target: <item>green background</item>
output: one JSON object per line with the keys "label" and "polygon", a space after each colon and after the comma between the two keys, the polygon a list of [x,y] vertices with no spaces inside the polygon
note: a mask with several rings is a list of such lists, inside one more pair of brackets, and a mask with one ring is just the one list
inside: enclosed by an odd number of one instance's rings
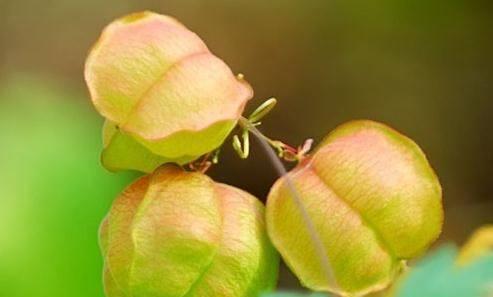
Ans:
{"label": "green background", "polygon": [[[97,229],[112,200],[135,175],[107,173],[99,164],[101,120],[90,104],[82,73],[86,54],[104,26],[115,18],[130,12],[148,9],[175,16],[204,39],[213,52],[225,60],[235,72],[243,72],[256,91],[255,100],[247,107],[250,111],[267,97],[276,96],[280,102],[261,127],[266,134],[295,145],[310,137],[318,141],[338,124],[351,119],[366,118],[385,122],[413,138],[426,152],[443,185],[446,217],[442,241],[462,242],[473,229],[480,225],[493,222],[493,2],[488,0],[467,0],[300,1],[167,0],[155,1],[146,0],[70,1],[0,0],[0,296],[19,297],[103,297],[100,277],[101,261],[97,244]],[[276,176],[259,146],[254,144],[249,161],[238,160],[228,144],[223,150],[221,164],[209,171],[216,179],[247,189],[263,200]],[[282,288],[299,288],[298,281],[283,268],[280,283]]]}

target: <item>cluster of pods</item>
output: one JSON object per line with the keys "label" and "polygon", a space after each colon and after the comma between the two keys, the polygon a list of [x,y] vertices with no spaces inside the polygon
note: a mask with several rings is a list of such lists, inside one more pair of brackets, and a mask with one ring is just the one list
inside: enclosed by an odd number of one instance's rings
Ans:
{"label": "cluster of pods", "polygon": [[240,119],[246,104],[253,96],[252,89],[242,76],[234,75],[228,66],[213,54],[199,37],[173,18],[150,12],[141,12],[120,18],[108,25],[91,51],[85,65],[85,77],[94,106],[104,118],[102,164],[110,170],[137,170],[146,173],[116,198],[101,226],[100,242],[104,260],[104,280],[106,296],[112,297],[255,297],[276,287],[280,255],[304,286],[316,291],[326,291],[345,296],[360,296],[386,287],[400,271],[406,260],[422,253],[440,234],[443,218],[440,184],[421,149],[409,138],[382,124],[367,120],[349,122],[335,129],[289,173],[281,177],[272,187],[265,206],[255,197],[241,189],[214,181],[202,172],[185,170],[182,166],[220,147]]}

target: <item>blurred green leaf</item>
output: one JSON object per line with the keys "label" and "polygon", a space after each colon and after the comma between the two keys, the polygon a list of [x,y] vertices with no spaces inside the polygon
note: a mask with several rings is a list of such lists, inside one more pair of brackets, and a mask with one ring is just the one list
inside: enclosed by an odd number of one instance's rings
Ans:
{"label": "blurred green leaf", "polygon": [[457,265],[456,260],[458,252],[456,247],[447,245],[421,261],[416,267],[411,269],[396,286],[394,292],[391,296],[402,297],[490,297],[493,292],[493,252],[487,253],[473,261],[463,266]]}
{"label": "blurred green leaf", "polygon": [[97,241],[98,227],[112,200],[129,181],[130,176],[110,174],[103,169],[99,161],[101,142],[100,122],[84,97],[61,85],[35,79],[18,78],[0,83],[0,167],[0,246],[0,296],[19,297],[89,297],[103,296],[101,283],[102,263]]}

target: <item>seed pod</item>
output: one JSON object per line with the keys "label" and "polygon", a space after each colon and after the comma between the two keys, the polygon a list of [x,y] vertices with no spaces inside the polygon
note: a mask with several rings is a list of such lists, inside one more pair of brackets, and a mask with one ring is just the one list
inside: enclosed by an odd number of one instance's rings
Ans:
{"label": "seed pod", "polygon": [[251,87],[241,78],[236,77],[225,63],[212,54],[200,38],[173,18],[149,12],[143,12],[126,16],[113,22],[105,28],[99,40],[91,51],[86,61],[85,76],[92,100],[97,110],[108,120],[116,125],[121,132],[133,138],[154,154],[169,159],[196,158],[219,147],[236,124],[243,111],[245,104],[253,95]]}
{"label": "seed pod", "polygon": [[121,131],[116,125],[108,121],[106,121],[103,127],[103,150],[101,156],[101,161],[105,168],[114,171],[129,169],[150,173],[162,164],[170,162],[176,163],[182,165],[194,160],[196,158],[192,156],[183,156],[179,158],[171,159],[160,156],[153,153],[132,137],[126,133]]}
{"label": "seed pod", "polygon": [[204,174],[187,172],[173,165],[166,165],[157,169],[152,175],[143,177],[130,186],[114,203],[100,230],[100,242],[105,261],[104,280],[107,297],[188,296],[205,297],[209,296],[234,297],[257,296],[260,292],[270,290],[274,287],[277,277],[278,255],[268,239],[264,225],[264,207],[256,198],[241,190],[230,186],[214,182]]}
{"label": "seed pod", "polygon": [[[382,124],[369,121],[353,121],[338,127],[324,140],[313,155],[308,157],[286,176],[276,182],[268,197],[266,216],[269,236],[284,259],[305,286],[318,291],[330,291],[346,296],[357,296],[386,287],[399,271],[403,261],[422,253],[439,235],[443,220],[440,183],[422,151],[411,139]],[[321,241],[334,278],[328,279],[302,216],[286,183],[288,176],[293,183]]]}

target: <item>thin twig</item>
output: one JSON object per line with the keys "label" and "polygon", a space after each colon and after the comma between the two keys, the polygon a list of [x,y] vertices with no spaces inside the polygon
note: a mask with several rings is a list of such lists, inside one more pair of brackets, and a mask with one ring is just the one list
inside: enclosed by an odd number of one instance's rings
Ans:
{"label": "thin twig", "polygon": [[306,224],[306,228],[313,242],[317,254],[320,260],[321,266],[324,271],[326,277],[329,284],[337,285],[325,248],[320,236],[303,203],[301,197],[288,173],[286,169],[266,139],[269,139],[264,135],[253,125],[249,125],[248,128],[257,138],[268,156],[273,166],[280,177],[284,177],[287,186],[292,195],[291,196],[293,200],[300,212],[303,220]]}

